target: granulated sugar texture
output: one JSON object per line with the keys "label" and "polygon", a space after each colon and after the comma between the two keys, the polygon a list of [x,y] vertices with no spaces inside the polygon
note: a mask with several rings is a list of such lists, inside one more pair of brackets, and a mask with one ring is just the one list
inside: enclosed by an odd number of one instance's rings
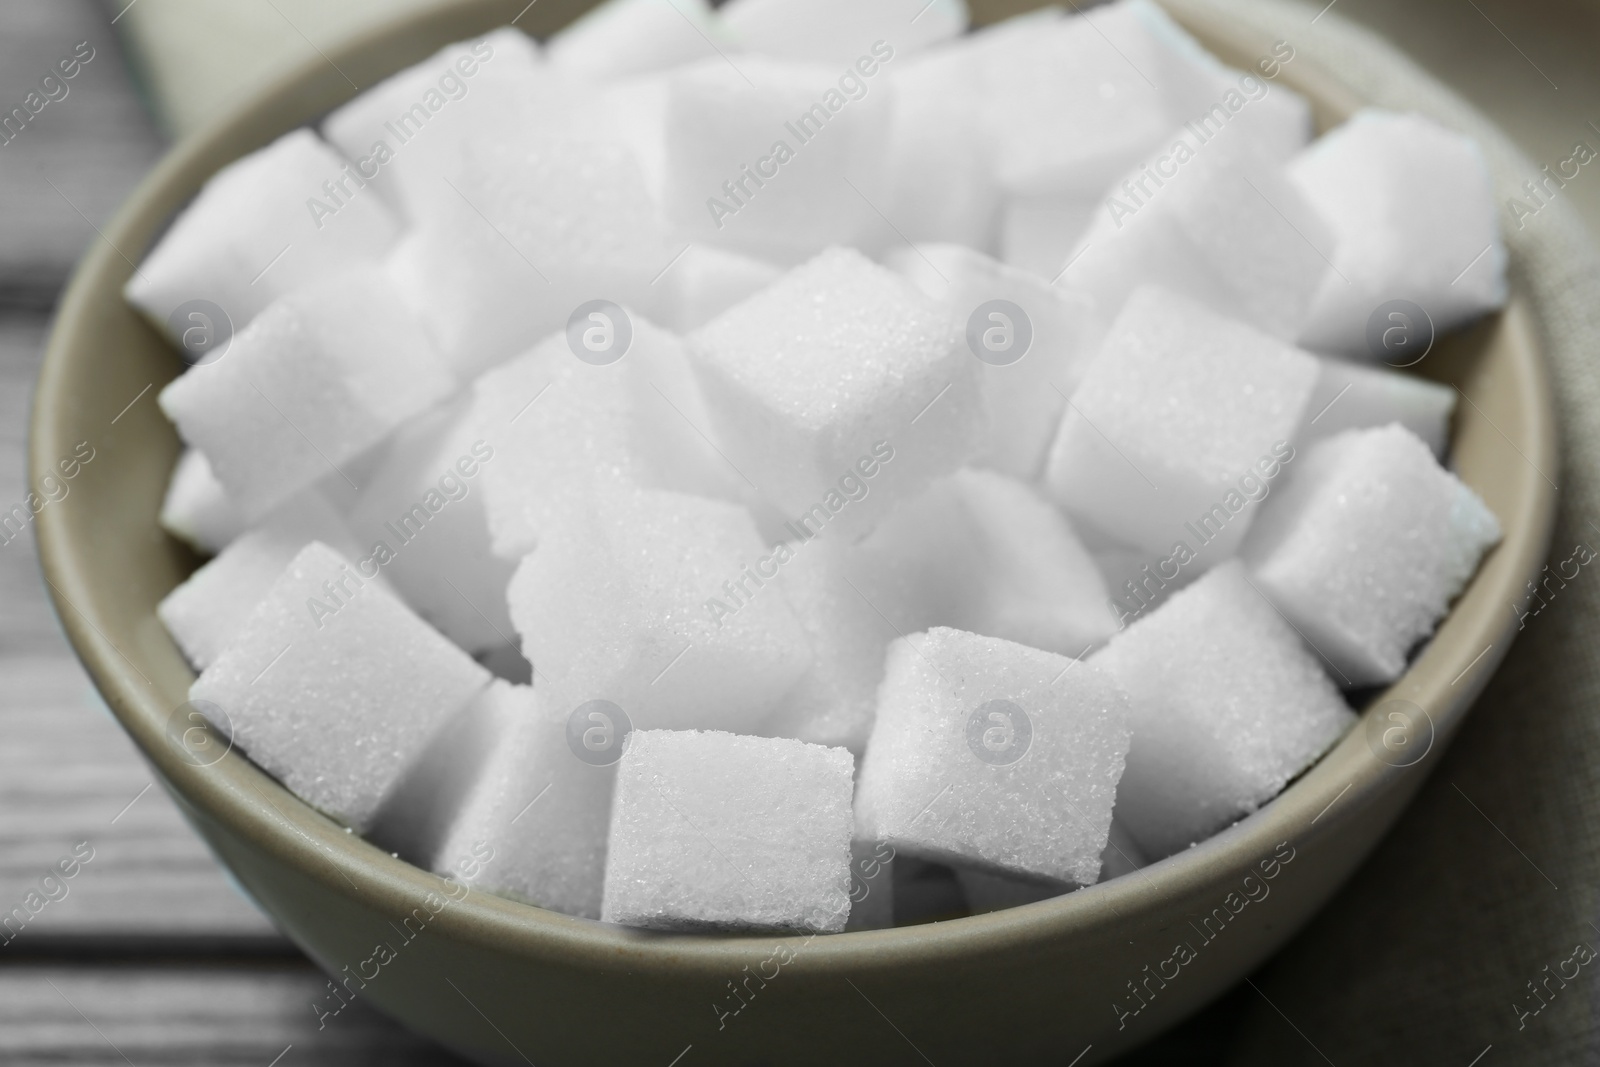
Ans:
{"label": "granulated sugar texture", "polygon": [[1245,71],[1221,63],[1149,0],[1117,0],[1086,15],[1051,7],[973,31],[964,0],[607,1],[546,43],[508,27],[449,46],[217,173],[150,249],[125,294],[186,364],[160,398],[184,445],[160,514],[163,527],[211,559],[163,599],[157,614],[199,677],[191,692],[246,757],[305,801],[411,863],[535,907],[662,931],[832,933],[921,920],[913,882],[936,876],[975,913],[1021,905],[1128,875],[1265,807],[1351,728],[1355,696],[1404,674],[1501,536],[1491,505],[1450,469],[1455,390],[1418,376],[1452,357],[1434,336],[1495,312],[1507,300],[1506,259],[1484,161],[1472,140],[1419,115],[1367,110],[1314,140],[1309,103],[1282,82],[1296,49],[1279,40]]}

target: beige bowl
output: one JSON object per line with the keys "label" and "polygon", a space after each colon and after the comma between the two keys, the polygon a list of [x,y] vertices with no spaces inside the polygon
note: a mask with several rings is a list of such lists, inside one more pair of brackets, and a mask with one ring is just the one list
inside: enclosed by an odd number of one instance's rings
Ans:
{"label": "beige bowl", "polygon": [[[1555,492],[1534,470],[1555,471],[1552,406],[1525,294],[1516,295],[1504,313],[1442,344],[1422,366],[1463,390],[1453,434],[1454,463],[1500,518],[1507,532],[1430,644],[1391,691],[1427,712],[1409,732],[1375,710],[1323,760],[1260,812],[1197,847],[1124,878],[1026,907],[931,925],[815,938],[655,936],[550,913],[476,891],[442,905],[445,882],[387,855],[311,809],[235,752],[201,767],[168,726],[194,677],[153,613],[158,600],[194,568],[197,558],[159,529],[156,512],[179,444],[153,393],[180,370],[179,359],[121,300],[121,287],[164,223],[221,166],[351,96],[349,77],[365,86],[443,45],[510,21],[525,0],[471,0],[384,27],[281,80],[220,123],[177,146],[137,191],[83,261],[63,301],[37,390],[30,467],[37,480],[84,440],[98,451],[68,500],[39,515],[41,561],[70,638],[109,704],[203,837],[289,936],[366,1000],[425,1034],[486,1063],[654,1064],[753,1063],[791,1064],[922,1062],[919,1050],[941,1065],[1070,1061],[1092,1044],[1091,1064],[1147,1039],[1233,984],[1272,953],[1334,893],[1407,803],[1511,643],[1514,601],[1545,558]],[[1312,97],[1325,126],[1360,103],[1339,81],[1301,57],[1281,77]],[[1248,67],[1273,42],[1191,13],[1189,27],[1226,58]],[[585,5],[548,0],[525,11],[519,25],[543,36]],[[421,907],[426,927],[410,941],[396,931]]]}

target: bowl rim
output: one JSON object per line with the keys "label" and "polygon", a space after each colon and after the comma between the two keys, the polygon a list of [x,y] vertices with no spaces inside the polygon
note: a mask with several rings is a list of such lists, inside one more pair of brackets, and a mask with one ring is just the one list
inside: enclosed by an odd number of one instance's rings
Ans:
{"label": "bowl rim", "polygon": [[[1362,737],[1379,699],[1401,696],[1431,710],[1439,747],[1450,738],[1510,647],[1514,618],[1497,606],[1514,600],[1543,563],[1551,535],[1557,494],[1553,482],[1531,478],[1515,515],[1500,515],[1505,534],[1404,676],[1375,699],[1347,735],[1262,809],[1189,849],[1120,878],[1021,907],[923,925],[833,934],[813,944],[805,935],[662,935],[564,915],[477,890],[435,918],[444,934],[532,959],[657,972],[718,974],[776,940],[805,940],[808,962],[826,970],[868,971],[911,962],[936,963],[1072,937],[1111,920],[1166,913],[1175,899],[1215,886],[1219,873],[1241,871],[1282,841],[1308,842],[1369,811],[1394,787],[1415,788],[1435,761],[1392,767],[1369,753]],[[298,125],[310,124],[352,92],[351,70],[370,84],[465,36],[508,24],[517,0],[465,0],[444,10],[429,9],[396,17],[285,72],[170,150],[125,202],[77,267],[57,312],[33,399],[28,472],[35,485],[70,446],[63,414],[70,402],[70,366],[100,300],[117,300],[136,263],[174,214],[220,166]],[[403,914],[446,884],[440,877],[386,853],[313,809],[236,751],[206,768],[187,763],[163,735],[168,712],[138,668],[110,641],[68,513],[46,507],[35,522],[40,558],[54,606],[73,647],[106,701],[171,793],[266,853],[334,892],[388,913]],[[1555,473],[1557,462],[1554,410],[1542,350],[1526,294],[1514,291],[1498,326],[1516,332],[1529,356],[1518,364],[1530,408],[1529,435],[1517,448],[1535,471]],[[1346,114],[1362,101],[1330,72],[1304,59],[1283,80]],[[1202,40],[1222,31],[1179,0],[1174,15]]]}

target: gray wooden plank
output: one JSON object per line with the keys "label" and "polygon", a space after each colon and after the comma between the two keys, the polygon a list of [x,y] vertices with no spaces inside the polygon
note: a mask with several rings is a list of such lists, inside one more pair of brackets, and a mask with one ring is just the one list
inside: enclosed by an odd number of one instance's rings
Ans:
{"label": "gray wooden plank", "polygon": [[[22,911],[10,931],[0,932],[0,953],[45,951],[53,938],[70,937],[80,943],[91,937],[281,943],[271,924],[227,882],[218,865],[157,784],[131,742],[99,700],[75,660],[64,655],[0,658],[0,735],[7,739],[0,747],[0,924],[19,907]],[[45,880],[62,860],[72,861],[75,847],[79,857],[91,856],[70,879]]]}
{"label": "gray wooden plank", "polygon": [[0,966],[0,1061],[13,1067],[111,1067],[173,1065],[277,1067],[453,1065],[464,1061],[411,1034],[357,1001],[320,1027],[312,1002],[327,994],[324,977],[306,964],[244,965],[174,963],[164,965],[120,964],[89,967],[55,965]]}
{"label": "gray wooden plank", "polygon": [[90,0],[52,0],[48,3],[6,3],[0,10],[0,116],[27,105],[29,94],[40,90],[40,83],[84,41],[94,57],[70,80],[49,87],[57,99],[47,101],[11,139],[0,144],[0,234],[0,304],[48,306],[74,262],[96,236],[94,227],[103,224],[160,153],[162,144],[131,85],[112,31],[101,8]]}
{"label": "gray wooden plank", "polygon": [[[95,856],[67,886],[66,896],[41,908],[4,952],[45,951],[64,938],[79,943],[90,937],[142,940],[169,937],[282,945],[270,924],[229,886],[218,866],[158,786],[143,792],[153,779],[129,739],[109,715],[62,637],[39,574],[31,527],[0,547],[0,770],[0,917],[24,903],[46,873],[80,841],[88,841]],[[46,330],[39,316],[0,316],[0,511],[26,498],[24,458],[28,405]]]}
{"label": "gray wooden plank", "polygon": [[[0,514],[26,500],[26,440],[32,389],[46,335],[46,324],[39,316],[0,316]],[[23,535],[0,544],[0,621],[0,655],[13,656],[31,653],[60,655],[66,646],[40,577],[31,526]],[[12,536],[0,528],[0,536]]]}

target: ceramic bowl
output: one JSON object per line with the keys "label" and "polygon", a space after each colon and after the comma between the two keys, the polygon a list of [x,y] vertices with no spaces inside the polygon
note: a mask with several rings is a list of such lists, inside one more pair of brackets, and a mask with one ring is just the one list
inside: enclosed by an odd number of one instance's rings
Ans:
{"label": "ceramic bowl", "polygon": [[[30,463],[36,481],[84,440],[97,450],[67,499],[38,516],[41,562],[68,635],[105,698],[201,836],[288,936],[361,998],[422,1033],[487,1064],[653,1064],[1012,1063],[1098,1062],[1149,1038],[1237,982],[1282,944],[1336,891],[1410,799],[1510,644],[1515,619],[1508,608],[1545,559],[1555,492],[1535,471],[1556,468],[1552,404],[1526,293],[1515,293],[1504,312],[1441,342],[1418,369],[1458,386],[1465,397],[1453,422],[1453,464],[1499,516],[1506,533],[1429,644],[1348,736],[1270,805],[1215,837],[1133,875],[1022,908],[913,927],[807,938],[659,936],[572,918],[474,891],[440,905],[447,884],[369,844],[300,802],[236,751],[212,762],[182,744],[180,708],[194,676],[154,614],[158,601],[200,562],[159,527],[156,516],[179,443],[154,394],[181,369],[177,356],[121,299],[122,286],[168,220],[219,167],[341,103],[355,91],[443,46],[511,21],[542,37],[586,6],[557,0],[467,0],[380,27],[271,85],[222,121],[177,145],[129,200],[82,262],[60,307],[36,393]],[[1242,68],[1270,52],[1272,42],[1185,4],[1179,16],[1209,47]],[[1282,69],[1281,80],[1310,96],[1324,128],[1361,103],[1333,74],[1302,58]],[[396,931],[422,907],[426,928],[407,941]],[[1425,714],[1393,719],[1396,698]],[[999,7],[974,2],[980,22]]]}

